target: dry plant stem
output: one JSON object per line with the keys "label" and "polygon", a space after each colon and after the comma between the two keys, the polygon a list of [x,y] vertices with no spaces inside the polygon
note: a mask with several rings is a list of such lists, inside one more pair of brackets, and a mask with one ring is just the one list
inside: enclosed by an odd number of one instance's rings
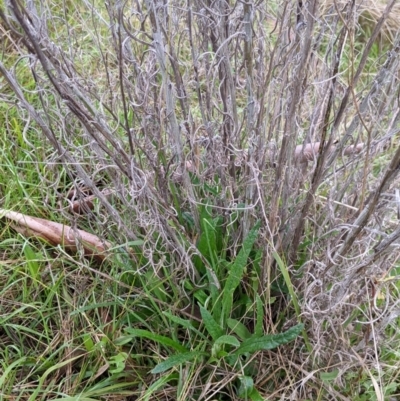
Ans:
{"label": "dry plant stem", "polygon": [[[344,242],[336,254],[334,260],[340,264],[340,257],[344,256],[360,233],[374,211],[380,197],[388,188],[389,186],[398,175],[400,166],[400,149],[398,149],[387,169],[384,176],[375,191],[372,191],[369,196],[365,201],[365,208],[363,209],[364,205],[361,205],[356,216],[358,216],[356,220],[353,224],[354,228],[346,235]],[[377,96],[375,92],[382,92],[382,86],[387,78],[388,74],[392,74],[399,64],[400,44],[400,35],[398,35],[396,42],[392,51],[388,54],[388,58],[378,75],[374,83],[373,87],[368,95],[363,101],[360,107],[360,112],[363,114],[367,112],[372,103],[383,103],[385,99],[384,96]],[[354,125],[358,123],[360,117],[358,117],[356,123],[355,120],[349,129],[355,130]],[[329,264],[326,271],[332,267],[332,264]],[[391,84],[388,81],[387,85]]]}
{"label": "dry plant stem", "polygon": [[[146,198],[153,208],[162,205],[164,211],[170,212],[169,205],[165,204],[165,199],[160,198],[155,188],[148,186],[145,174],[136,167],[134,157],[126,154],[117,136],[111,134],[111,132],[87,97],[88,92],[74,83],[81,80],[77,77],[68,75],[73,69],[63,70],[64,65],[58,62],[59,57],[66,60],[66,65],[70,64],[65,54],[59,54],[60,50],[53,45],[46,35],[46,30],[40,26],[32,28],[27,17],[27,12],[17,6],[13,3],[14,13],[19,15],[19,22],[32,42],[46,43],[43,52],[40,46],[36,43],[34,47],[29,47],[30,51],[37,54],[50,81],[73,114],[79,119],[92,139],[91,146],[96,154],[101,150],[110,157],[121,172],[131,179],[129,187],[122,187],[117,190],[118,196],[126,205],[129,201],[125,193],[129,191],[128,198],[135,197],[137,192]],[[48,126],[27,102],[23,99],[22,103],[38,123],[47,137],[51,139],[54,146],[67,162],[64,164],[74,166],[78,176],[84,181],[85,186],[92,188],[93,192],[106,207],[111,217],[123,231],[126,236],[131,239],[136,239],[136,236],[95,186],[84,170],[55,138]],[[166,216],[160,216],[151,222],[162,227],[161,234],[172,251],[180,254],[188,267],[192,265],[189,257],[167,221]],[[171,83],[165,87],[168,110],[174,112]],[[178,133],[179,129],[174,114],[166,116],[172,121],[172,132]],[[15,79],[13,89],[21,99],[22,94]],[[142,217],[147,220],[147,212],[143,211]],[[189,180],[185,170],[185,183]],[[141,224],[147,226],[148,224],[145,219]],[[193,205],[194,214],[195,218],[197,211]],[[187,184],[187,190],[190,191],[191,186]],[[40,23],[40,19],[35,19],[36,23]],[[53,75],[53,71],[57,72],[57,76]],[[38,33],[44,36],[38,37]],[[103,139],[99,134],[103,134]],[[169,214],[168,218],[173,218]]]}
{"label": "dry plant stem", "polygon": [[[0,60],[0,71],[5,78],[12,89],[17,96],[22,106],[39,126],[44,134],[57,151],[62,162],[66,165],[73,165],[79,175],[87,187],[92,189],[94,195],[98,198],[122,229],[126,227],[118,214],[113,207],[108,201],[106,196],[97,188],[95,184],[80,165],[75,163],[75,160],[71,157],[69,152],[56,140],[55,136],[41,117],[34,109],[29,102],[27,102],[15,78],[6,70],[2,62]],[[133,232],[127,230],[126,234],[131,238],[138,239]]]}
{"label": "dry plant stem", "polygon": [[[40,37],[38,33],[42,33],[45,29],[39,18],[32,19],[38,24],[36,26],[29,21],[29,14],[24,8],[20,7],[15,0],[11,0],[10,5],[19,23],[24,30],[30,41],[50,81],[72,112],[79,118],[89,134],[93,137],[101,148],[103,152],[109,155],[124,174],[133,180],[129,169],[125,167],[130,165],[130,160],[128,155],[121,149],[118,155],[110,151],[105,142],[99,139],[94,130],[98,130],[113,146],[117,150],[119,147],[112,134],[102,122],[100,118],[95,112],[90,100],[86,98],[82,92],[71,83],[69,75],[69,71],[63,70],[56,56],[59,51],[51,43],[48,37]],[[46,43],[47,55],[38,44],[43,42]],[[58,78],[51,71],[53,68],[58,72]],[[122,157],[123,160],[118,159]]]}
{"label": "dry plant stem", "polygon": [[[331,116],[334,92],[335,92],[337,80],[337,76],[345,42],[346,30],[343,28],[341,32],[332,70],[329,75],[333,79],[329,79],[327,84],[328,100],[323,111],[324,115],[320,142],[316,166],[311,181],[311,187],[307,194],[296,226],[294,232],[293,237],[289,236],[287,238],[286,247],[290,244],[289,262],[295,263],[297,258],[297,250],[302,238],[307,215],[312,204],[314,204],[314,198],[323,176],[323,172],[325,161],[330,152],[334,138],[333,136],[327,137],[330,120]],[[352,17],[352,9],[349,16],[350,21]]]}
{"label": "dry plant stem", "polygon": [[[264,141],[261,139],[263,135],[259,135],[254,131],[255,117],[255,104],[256,100],[254,96],[253,87],[253,60],[252,56],[253,52],[253,12],[251,3],[245,3],[243,8],[244,42],[244,59],[246,74],[247,102],[247,119],[246,123],[247,129],[247,134],[250,140],[250,146],[248,152],[249,163],[253,166],[257,166],[260,155],[256,153],[256,149],[262,149]],[[250,179],[246,186],[246,204],[251,205],[254,200],[254,196],[256,189],[255,181],[257,177],[252,178],[253,172],[250,166],[246,166],[247,171],[247,175]],[[254,221],[249,217],[250,210],[246,208],[242,225],[243,237],[246,237],[249,230]],[[257,147],[254,146],[256,143]]]}
{"label": "dry plant stem", "polygon": [[[340,125],[345,114],[345,110],[348,104],[350,96],[353,92],[356,85],[359,79],[367,61],[368,57],[372,47],[378,36],[381,29],[389,14],[396,2],[396,0],[392,0],[392,1],[388,3],[386,8],[384,12],[375,27],[371,35],[365,48],[356,72],[345,93],[338,111],[335,118],[332,128],[332,133],[336,133]],[[349,139],[348,135],[345,135],[339,143],[337,151],[332,154],[329,159],[327,163],[327,168],[329,168],[331,164],[335,159],[337,155],[337,153],[341,151]]]}
{"label": "dry plant stem", "polygon": [[[308,162],[316,160],[318,157],[321,146],[320,142],[316,142],[314,143],[309,143],[305,145],[300,145],[296,146],[294,154],[294,159],[297,164],[302,166],[307,165]],[[342,152],[344,156],[350,156],[358,154],[365,148],[364,143],[360,143],[355,146],[352,145],[345,148]],[[272,152],[266,152],[266,166],[269,168],[275,168],[274,163],[273,165],[274,153]],[[190,172],[194,174],[196,173],[196,167],[192,162],[188,161],[185,164],[185,168]],[[182,182],[182,171],[178,171],[171,176],[175,182]],[[329,147],[326,147],[325,151],[328,155],[335,151],[336,147],[337,146],[333,145]],[[246,153],[246,158],[248,157]]]}
{"label": "dry plant stem", "polygon": [[[330,384],[323,381],[319,379],[316,373],[318,372],[313,372],[305,371],[303,366],[300,366],[290,360],[286,361],[298,370],[304,372],[305,377],[306,377],[310,380],[311,380],[319,386],[325,388],[326,391],[332,394],[335,398],[335,400],[350,401],[349,398],[344,396],[334,389]],[[271,396],[271,397],[275,395],[275,393],[274,392]],[[331,367],[334,368],[336,367],[335,365]],[[340,366],[339,363],[337,366]]]}
{"label": "dry plant stem", "polygon": [[[331,165],[337,156],[337,155],[350,140],[354,140],[353,135],[359,126],[360,122],[366,119],[371,119],[371,115],[373,112],[373,105],[378,111],[382,106],[386,106],[388,101],[387,96],[387,89],[391,87],[393,80],[395,83],[395,78],[399,63],[400,41],[400,37],[398,36],[391,52],[388,53],[387,59],[377,74],[371,89],[361,102],[360,106],[357,109],[357,114],[353,119],[345,134],[337,146],[336,151],[331,154],[327,164],[327,170]],[[388,80],[388,77],[392,77],[393,78]]]}
{"label": "dry plant stem", "polygon": [[[175,108],[175,97],[173,91],[173,86],[167,74],[167,61],[165,55],[166,51],[165,51],[162,33],[162,21],[160,21],[155,9],[155,5],[153,1],[146,0],[146,4],[150,11],[150,17],[153,29],[153,44],[161,72],[166,106],[166,112],[169,122],[170,132],[173,142],[173,148],[176,153],[179,165],[183,167],[183,179],[186,189],[188,190],[190,199],[195,199],[192,185],[188,173],[184,167],[183,152],[181,140],[181,134],[176,115]],[[192,214],[194,218],[197,229],[200,229],[200,221],[196,205],[192,203],[190,203]]]}
{"label": "dry plant stem", "polygon": [[[220,82],[219,93],[220,91],[220,100],[223,105],[223,111],[222,136],[226,159],[229,164],[229,171],[231,176],[235,177],[234,154],[230,145],[237,143],[237,134],[239,130],[239,123],[237,111],[235,84],[232,75],[233,68],[230,62],[231,58],[228,51],[228,44],[235,36],[243,34],[240,32],[236,32],[229,37],[229,23],[228,16],[230,12],[229,4],[222,0],[217,0],[218,6],[212,9],[209,1],[202,3],[206,8],[209,18],[213,23],[213,27],[210,26],[209,36],[217,64],[218,71],[218,75]],[[216,10],[219,10],[218,14]]]}
{"label": "dry plant stem", "polygon": [[188,7],[187,14],[188,33],[191,53],[195,78],[196,91],[203,124],[206,126],[206,120],[207,122],[206,113],[204,107],[204,103],[202,93],[200,89],[200,84],[198,60],[198,55],[195,51],[195,48],[193,40],[193,36],[192,17],[193,7],[191,4],[191,0],[187,0]]}
{"label": "dry plant stem", "polygon": [[[292,170],[293,160],[292,155],[295,149],[295,145],[297,138],[296,129],[297,131],[296,118],[298,105],[301,101],[301,92],[306,77],[307,65],[310,56],[311,50],[312,35],[317,5],[317,0],[314,0],[309,3],[309,8],[307,11],[307,26],[304,34],[296,35],[295,43],[298,53],[299,63],[295,67],[293,73],[294,74],[290,91],[290,102],[285,124],[283,137],[280,149],[275,179],[275,188],[271,203],[272,205],[271,222],[278,222],[279,201],[283,205],[280,209],[279,214],[279,218],[282,222],[286,221],[288,199],[291,193],[292,181]],[[270,231],[275,232],[273,225]]]}
{"label": "dry plant stem", "polygon": [[353,227],[347,234],[341,246],[334,256],[332,262],[327,267],[325,271],[326,272],[336,263],[340,263],[342,258],[348,251],[352,245],[367,223],[375,208],[382,194],[390,183],[400,172],[400,147],[399,147],[386,170],[384,175],[376,189],[371,194],[366,203],[365,207],[354,222]]}
{"label": "dry plant stem", "polygon": [[[386,276],[392,267],[396,265],[399,255],[398,246],[396,250],[390,249],[390,252],[385,252],[394,241],[400,237],[400,230],[398,229],[374,248],[374,253],[366,258],[361,265],[347,274],[345,280],[341,283],[335,298],[336,304],[332,308],[337,307],[351,291],[357,281],[361,281],[365,284],[372,280],[369,277],[365,275],[367,269],[371,269],[371,266],[378,266],[382,264],[387,266],[387,261],[390,260],[388,268],[384,270],[378,268],[379,272],[373,272],[372,286],[375,287],[375,281],[379,282],[378,275]],[[379,316],[374,317],[376,319],[370,319],[372,328],[374,330],[373,320],[380,323],[375,327],[382,331],[391,320],[397,318],[399,313],[397,309],[394,315],[392,313],[388,315],[385,310],[379,309]],[[360,345],[363,349],[370,338],[368,334],[368,338],[363,338],[355,350],[360,351]],[[386,293],[386,297],[390,297],[390,293]],[[369,291],[366,296],[370,297]]]}
{"label": "dry plant stem", "polygon": [[[71,201],[70,208],[70,210],[74,212],[74,213],[83,214],[88,212],[89,211],[94,209],[94,202],[97,198],[96,195],[90,195],[88,196],[83,197],[80,199]],[[108,189],[106,189],[101,191],[106,198],[108,199],[116,192]]]}
{"label": "dry plant stem", "polygon": [[162,87],[163,87],[166,105],[166,114],[169,121],[169,125],[171,137],[179,164],[181,164],[183,158],[182,151],[182,147],[180,131],[175,111],[175,100],[172,88],[172,84],[167,75],[167,64],[165,54],[166,52],[163,38],[161,24],[163,23],[159,19],[155,9],[155,3],[151,1],[146,0],[146,4],[150,11],[150,17],[153,29],[153,42],[154,50],[156,54],[160,69],[162,78]]}
{"label": "dry plant stem", "polygon": [[379,258],[377,257],[382,257],[382,255],[399,237],[400,239],[400,227],[399,227],[378,244],[374,249],[375,254],[373,259],[372,262],[374,262]]}
{"label": "dry plant stem", "polygon": [[[73,216],[63,207],[64,218],[85,220],[93,227],[92,232],[105,232],[117,245],[138,237],[143,241],[138,258],[135,251],[115,259],[151,274],[167,273],[161,279],[177,295],[171,312],[194,320],[198,317],[175,309],[181,307],[182,282],[202,289],[206,285],[223,287],[225,267],[216,254],[217,271],[213,272],[204,255],[199,257],[209,275],[208,279],[194,268],[193,255],[201,253],[201,233],[196,214],[207,210],[214,221],[222,222],[224,254],[231,262],[241,249],[243,237],[257,218],[264,222],[254,250],[262,253],[255,289],[247,273],[237,291],[258,292],[264,300],[272,300],[274,280],[280,279],[273,262],[274,250],[286,255],[291,245],[291,262],[296,261],[295,251],[301,252],[302,276],[293,280],[303,304],[302,314],[314,346],[312,360],[296,346],[257,354],[256,360],[280,354],[279,369],[263,365],[254,382],[261,391],[276,378],[273,397],[292,392],[292,398],[309,399],[340,396],[323,393],[328,387],[312,379],[320,374],[312,365],[318,360],[326,367],[338,367],[344,377],[352,362],[348,344],[358,335],[349,324],[361,316],[374,283],[372,275],[384,273],[395,265],[399,253],[400,229],[392,228],[395,205],[391,187],[398,184],[400,160],[394,147],[399,131],[398,66],[398,40],[386,59],[375,54],[371,46],[379,30],[379,23],[367,47],[359,43],[359,8],[355,1],[332,2],[328,15],[314,2],[284,0],[275,4],[266,1],[180,0],[109,2],[105,5],[86,1],[73,10],[66,3],[54,14],[53,3],[9,0],[0,26],[9,42],[1,60],[0,101],[8,114],[0,117],[13,150],[24,151],[35,176],[42,180],[35,189],[39,196],[63,192],[64,184],[76,189],[77,197],[69,200],[76,211],[99,204],[88,216]],[[197,399],[200,394],[210,399],[225,386],[235,387],[231,380],[216,380],[230,368],[219,364],[204,385],[205,371],[200,361],[197,368],[190,364],[189,375],[200,374],[192,389],[186,384],[180,397]],[[282,316],[279,302],[266,302],[263,324],[267,332],[276,321],[290,325],[291,307]],[[136,296],[141,291],[97,270],[95,274]],[[16,174],[25,185],[26,169],[17,167]],[[55,215],[61,208],[49,202],[44,205]],[[20,138],[13,119],[25,127]],[[171,309],[171,304],[156,301],[160,309]],[[389,0],[384,18],[396,6]],[[19,15],[19,20],[8,7],[10,1]],[[146,377],[149,387],[158,378]],[[289,373],[285,378],[278,374],[283,368]],[[270,26],[270,10],[276,26]],[[40,3],[40,16],[33,8]],[[292,380],[291,369],[299,376]],[[48,149],[47,141],[58,151]],[[360,204],[360,191],[366,195]],[[164,392],[169,397],[172,386]]]}
{"label": "dry plant stem", "polygon": [[[320,154],[321,144],[319,141],[314,143],[310,143],[304,146],[302,145],[298,145],[295,150],[295,154],[296,162],[303,163],[317,159],[318,155]],[[349,156],[354,155],[360,153],[365,147],[363,143],[360,143],[355,146],[352,145],[345,148],[342,155]],[[337,146],[333,145],[328,148],[326,146],[325,150],[329,155],[336,150]]]}
{"label": "dry plant stem", "polygon": [[113,31],[113,36],[117,43],[115,46],[117,50],[118,63],[119,69],[118,68],[120,86],[122,107],[123,107],[124,119],[123,126],[124,124],[125,131],[128,138],[130,150],[132,157],[135,153],[135,150],[132,135],[129,124],[128,109],[125,92],[125,88],[124,83],[125,83],[123,67],[124,61],[123,50],[123,46],[124,38],[122,37],[124,33],[122,32],[121,27],[123,27],[123,11],[120,7],[116,7],[116,16],[113,15],[113,10],[111,7],[107,7],[109,12],[111,21],[115,19],[120,23],[116,24],[110,24],[111,28]]}
{"label": "dry plant stem", "polygon": [[[271,81],[274,70],[275,64],[275,59],[277,51],[281,41],[278,40],[271,52],[269,61],[263,76],[264,79],[260,79],[262,83],[260,88],[258,97],[260,100],[260,109],[257,118],[257,125],[256,123],[257,131],[262,131],[263,122],[266,117],[268,107],[267,106],[267,102],[269,91],[271,88]],[[279,31],[278,38],[281,38],[283,22],[279,26]],[[272,128],[268,134],[266,139],[269,141],[271,140]],[[273,31],[275,31],[278,26],[278,20],[276,20],[275,25]],[[261,167],[265,164],[263,163],[258,167]],[[285,3],[285,7],[288,5]]]}

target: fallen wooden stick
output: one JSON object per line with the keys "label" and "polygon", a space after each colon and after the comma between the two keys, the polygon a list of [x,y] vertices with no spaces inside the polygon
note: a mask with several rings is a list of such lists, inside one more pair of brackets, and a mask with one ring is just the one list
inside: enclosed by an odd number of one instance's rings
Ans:
{"label": "fallen wooden stick", "polygon": [[79,229],[74,229],[69,226],[51,221],[26,215],[8,210],[0,209],[0,216],[16,222],[12,226],[15,230],[26,236],[42,239],[54,246],[59,245],[72,252],[77,252],[78,248],[77,243],[81,244],[83,248],[85,256],[89,256],[94,258],[99,261],[103,261],[107,255],[106,254],[107,249],[111,248],[111,244],[105,241],[101,240],[98,236]]}
{"label": "fallen wooden stick", "polygon": [[[320,145],[320,142],[314,142],[316,143],[311,143],[304,145],[300,145],[296,146],[295,153],[295,157],[298,162],[302,163],[313,160],[318,154],[319,149]],[[360,153],[364,147],[364,143],[359,143],[359,144],[346,147],[343,151],[343,155],[349,156],[355,154]],[[332,145],[329,150],[329,154],[336,150],[336,146]]]}
{"label": "fallen wooden stick", "polygon": [[[84,214],[89,212],[89,211],[94,209],[94,201],[98,198],[93,194],[85,196],[80,199],[76,200],[71,200],[71,198],[75,198],[77,194],[72,194],[75,196],[68,196],[68,198],[70,202],[70,210],[78,214]],[[115,192],[109,189],[104,189],[101,191],[106,198],[109,198]]]}

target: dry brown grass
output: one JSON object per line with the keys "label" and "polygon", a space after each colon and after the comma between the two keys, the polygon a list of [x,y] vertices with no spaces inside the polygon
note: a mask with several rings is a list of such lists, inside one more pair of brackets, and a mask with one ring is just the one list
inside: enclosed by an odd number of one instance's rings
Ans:
{"label": "dry brown grass", "polygon": [[[356,1],[356,12],[358,16],[357,19],[361,32],[361,39],[365,42],[376,24],[381,17],[388,3],[386,0],[366,0],[364,1]],[[384,22],[380,34],[380,40],[387,43],[388,42],[393,43],[393,42],[398,31],[400,15],[400,4],[396,2],[387,18]],[[326,15],[337,14],[348,2],[340,0],[339,1],[325,0],[321,2],[324,10],[322,13]]]}

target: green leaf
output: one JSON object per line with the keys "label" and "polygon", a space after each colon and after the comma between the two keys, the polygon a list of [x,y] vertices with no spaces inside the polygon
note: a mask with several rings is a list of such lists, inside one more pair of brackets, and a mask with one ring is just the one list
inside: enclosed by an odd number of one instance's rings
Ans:
{"label": "green leaf", "polygon": [[182,213],[182,218],[183,220],[187,225],[190,229],[195,229],[195,222],[193,216],[190,212],[185,211],[185,212]]}
{"label": "green leaf", "polygon": [[133,241],[129,241],[121,245],[118,245],[108,249],[109,252],[114,251],[118,249],[130,247],[141,246],[145,243],[144,242],[143,240],[135,240]]}
{"label": "green leaf", "polygon": [[204,266],[204,262],[202,268],[206,268],[205,272],[206,272],[213,303],[214,305],[220,294],[220,286],[218,278],[218,266],[217,233],[217,226],[219,223],[219,219],[212,219],[208,211],[204,208],[201,221],[202,232],[197,245],[198,249],[207,261],[208,261],[209,265]]}
{"label": "green leaf", "polygon": [[242,398],[248,398],[250,393],[253,391],[254,387],[254,383],[252,378],[248,376],[242,376],[238,379],[240,380],[240,385],[238,391],[238,396]]}
{"label": "green leaf", "polygon": [[225,352],[223,345],[229,345],[237,348],[241,345],[240,344],[239,340],[235,337],[231,335],[224,335],[220,337],[214,342],[214,343],[211,350],[211,354],[212,358],[216,358],[219,359],[228,356],[229,354],[226,350]]}
{"label": "green leaf", "polygon": [[229,328],[243,340],[250,338],[252,336],[251,334],[245,325],[239,321],[235,319],[228,318],[227,320],[227,324]]}
{"label": "green leaf", "polygon": [[253,389],[248,395],[251,401],[266,401],[254,387]]}
{"label": "green leaf", "polygon": [[255,336],[260,338],[263,334],[263,330],[264,310],[264,306],[260,296],[256,293],[256,309],[257,313],[256,315]]}
{"label": "green leaf", "polygon": [[[181,206],[182,204],[178,195],[179,191],[180,192],[177,188],[177,186],[171,181],[173,180],[168,180],[169,186],[173,198],[173,202],[176,212],[177,210],[178,219],[180,224],[183,224],[182,211]],[[164,165],[166,164],[161,164]]]}
{"label": "green leaf", "polygon": [[216,340],[223,335],[223,331],[222,329],[214,319],[210,312],[200,305],[200,310],[204,325],[205,325],[207,331],[211,336],[214,340]]}
{"label": "green leaf", "polygon": [[[31,247],[28,243],[25,243],[23,250],[27,263],[29,270],[30,275],[33,280],[36,281],[37,279],[40,267],[38,262],[38,258],[37,256]],[[33,284],[36,285],[36,282]]]}
{"label": "green leaf", "polygon": [[207,246],[207,250],[206,254],[203,255],[206,256],[213,267],[215,266],[215,260],[217,255],[216,248],[216,233],[215,228],[214,226],[215,222],[209,219],[204,219],[203,224],[204,230]]}
{"label": "green leaf", "polygon": [[162,373],[170,369],[175,366],[185,363],[194,359],[199,356],[204,355],[204,353],[202,352],[196,351],[192,351],[190,352],[182,353],[174,355],[170,357],[164,361],[158,364],[151,372],[151,373],[155,374]]}
{"label": "green leaf", "polygon": [[166,346],[171,347],[181,352],[188,352],[187,348],[183,346],[179,343],[167,337],[161,335],[155,334],[149,331],[141,329],[138,329],[126,328],[126,332],[132,336],[132,338],[138,337],[141,338],[145,338],[149,339]]}
{"label": "green leaf", "polygon": [[148,388],[145,393],[143,399],[144,401],[148,401],[151,399],[155,399],[150,397],[154,396],[153,395],[153,393],[159,390],[165,386],[168,382],[178,380],[180,376],[176,373],[171,373],[171,374],[164,376],[161,377]]}
{"label": "green leaf", "polygon": [[1,389],[3,385],[6,381],[7,377],[12,371],[15,368],[19,365],[23,366],[23,365],[27,359],[28,358],[24,356],[12,362],[11,364],[6,367],[3,364],[2,369],[2,374],[0,377],[0,387]]}
{"label": "green leaf", "polygon": [[[278,265],[284,279],[286,285],[290,294],[298,321],[301,322],[300,312],[301,312],[297,297],[292,284],[289,272],[286,265],[276,251],[273,251],[272,254]],[[307,335],[306,331],[303,331],[303,337],[308,351],[310,352],[312,351],[312,347]]]}
{"label": "green leaf", "polygon": [[300,334],[303,329],[303,324],[298,324],[285,332],[273,335],[267,335],[257,338],[253,337],[245,340],[238,349],[235,354],[241,355],[247,353],[253,354],[255,352],[262,350],[268,350],[273,349],[279,346],[287,343],[293,340]]}
{"label": "green leaf", "polygon": [[333,381],[338,377],[339,371],[338,369],[334,369],[333,371],[329,372],[320,372],[320,377],[322,381],[328,382]]}
{"label": "green leaf", "polygon": [[273,251],[272,254],[278,265],[284,279],[285,283],[287,287],[293,303],[297,317],[301,316],[300,315],[300,309],[297,298],[296,294],[295,294],[288,270],[286,265],[276,251]]}
{"label": "green leaf", "polygon": [[163,311],[162,313],[170,320],[175,323],[178,324],[183,327],[194,332],[202,338],[206,340],[206,336],[196,328],[193,325],[190,320],[187,320],[174,315],[171,313],[167,311]]}
{"label": "green leaf", "polygon": [[[201,234],[196,245],[201,254],[210,262],[210,244],[209,238],[214,236],[214,234],[210,228],[213,228],[211,216],[206,207],[201,209],[200,216]],[[215,242],[215,237],[214,240]]]}
{"label": "green leaf", "polygon": [[155,275],[153,271],[149,271],[144,274],[146,278],[146,282],[149,283],[149,292],[154,294],[155,297],[161,301],[166,302],[168,302],[168,294],[166,290],[165,291],[164,283],[156,276]]}
{"label": "green leaf", "polygon": [[222,308],[224,321],[228,318],[232,308],[233,298],[233,294],[235,290],[239,285],[241,281],[247,264],[248,258],[258,234],[258,231],[260,226],[260,222],[257,222],[253,229],[249,233],[244,241],[243,246],[232,265],[231,266],[229,273],[223,292]]}
{"label": "green leaf", "polygon": [[86,333],[87,334],[84,334],[82,338],[83,338],[83,342],[85,349],[89,352],[93,351],[94,347],[95,349],[94,343],[90,334]]}
{"label": "green leaf", "polygon": [[[215,232],[213,232],[213,224],[211,216],[207,209],[207,207],[203,207],[200,213],[200,217],[201,233],[197,242],[196,246],[198,250],[205,259],[207,261],[211,264],[213,263],[213,251],[212,246],[215,242]],[[201,273],[205,273],[205,265],[202,259],[198,255],[194,255],[193,261],[196,267]],[[211,290],[216,294],[216,290],[215,288]]]}
{"label": "green leaf", "polygon": [[125,364],[128,357],[128,354],[125,352],[121,352],[116,355],[112,356],[109,360],[110,365],[114,367],[108,371],[110,371],[110,373],[115,374],[123,372],[125,368]]}
{"label": "green leaf", "polygon": [[31,394],[28,400],[29,401],[34,401],[39,399],[39,393],[42,393],[44,388],[46,387],[45,383],[48,383],[47,377],[50,376],[52,372],[57,371],[58,371],[65,366],[70,364],[75,361],[81,357],[79,354],[78,356],[71,358],[65,360],[57,364],[52,365],[52,366],[45,371],[36,384],[36,386],[34,390]]}
{"label": "green leaf", "polygon": [[240,345],[240,344],[239,340],[235,337],[231,335],[222,335],[222,336],[218,338],[215,342],[216,345],[225,344],[231,345],[235,347],[239,347]]}

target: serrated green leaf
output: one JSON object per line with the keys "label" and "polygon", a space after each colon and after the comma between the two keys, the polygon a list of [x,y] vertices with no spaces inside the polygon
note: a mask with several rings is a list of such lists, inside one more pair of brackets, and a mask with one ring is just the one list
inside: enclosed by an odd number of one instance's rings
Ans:
{"label": "serrated green leaf", "polygon": [[[203,219],[203,233],[205,244],[201,244],[202,250],[205,247],[207,247],[206,253],[202,253],[207,259],[211,267],[206,267],[206,272],[213,303],[214,305],[217,300],[219,296],[220,292],[220,286],[218,278],[218,270],[217,272],[218,261],[216,233],[216,228],[217,220],[212,220],[210,217]],[[216,313],[215,318],[219,320],[220,310],[214,309]]]}
{"label": "serrated green leaf", "polygon": [[217,255],[217,256],[221,256],[221,252],[223,248],[224,239],[223,232],[223,222],[224,220],[222,216],[217,216],[213,221],[213,225],[215,233],[215,251]]}
{"label": "serrated green leaf", "polygon": [[216,238],[215,234],[216,234],[214,226],[215,222],[209,219],[205,219],[203,223],[204,231],[207,242],[207,253],[208,259],[213,267],[214,267],[215,260],[216,254]]}
{"label": "serrated green leaf", "polygon": [[[212,265],[213,261],[213,252],[211,247],[212,243],[215,243],[215,234],[211,228],[210,230],[210,224],[212,228],[212,220],[210,215],[205,206],[201,212],[200,221],[201,229],[201,233],[197,242],[196,246],[199,251],[206,261]],[[193,260],[196,267],[200,272],[205,272],[206,265],[202,259],[198,255],[194,255]],[[213,294],[213,299],[215,299],[216,293],[216,289],[211,286],[211,290]]]}
{"label": "serrated green leaf", "polygon": [[171,347],[181,352],[188,352],[187,348],[183,346],[177,342],[167,337],[161,335],[155,334],[149,331],[141,329],[138,329],[126,328],[126,332],[134,338],[137,337],[142,338],[146,338],[154,341],[158,343],[166,346]]}
{"label": "serrated green leaf", "polygon": [[208,240],[207,237],[207,228],[208,230],[211,222],[211,226],[212,224],[212,219],[206,207],[205,207],[201,210],[200,215],[201,234],[200,236],[197,243],[197,248],[204,257],[209,261],[210,251],[209,245],[210,245]]}
{"label": "serrated green leaf", "polygon": [[192,351],[190,352],[182,353],[174,355],[170,357],[164,361],[158,364],[151,372],[151,373],[155,374],[162,373],[170,369],[175,366],[185,363],[194,359],[199,356],[204,355],[204,353],[202,352],[196,351]]}
{"label": "serrated green leaf", "polygon": [[254,387],[253,389],[248,395],[251,401],[266,401]]}
{"label": "serrated green leaf", "polygon": [[237,334],[240,339],[244,340],[251,337],[252,336],[251,334],[244,324],[239,321],[235,319],[228,318],[227,320],[227,324],[230,329],[236,334]]}
{"label": "serrated green leaf", "polygon": [[263,335],[264,307],[263,303],[260,296],[257,293],[256,298],[256,312],[257,310],[256,316],[255,335],[256,337],[260,337]]}
{"label": "serrated green leaf", "polygon": [[247,398],[254,388],[254,382],[252,378],[248,376],[241,376],[240,378],[239,376],[240,384],[238,391],[238,396],[241,398]]}
{"label": "serrated green leaf", "polygon": [[338,369],[334,369],[333,371],[329,372],[320,372],[320,376],[321,380],[326,382],[333,381],[338,377],[339,371]]}
{"label": "serrated green leaf", "polygon": [[232,308],[233,298],[233,294],[235,290],[239,285],[242,279],[249,255],[251,251],[258,234],[258,231],[260,226],[260,222],[257,222],[253,229],[249,233],[245,240],[244,240],[242,248],[237,256],[235,260],[231,265],[227,280],[223,291],[223,295],[222,306],[224,322],[228,318]]}
{"label": "serrated green leaf", "polygon": [[253,354],[255,352],[262,350],[268,350],[273,349],[279,346],[287,343],[293,340],[300,334],[303,329],[303,324],[298,324],[285,332],[273,335],[267,335],[257,338],[253,337],[244,341],[239,348],[235,353],[239,355],[247,353]]}
{"label": "serrated green leaf", "polygon": [[223,331],[221,327],[214,319],[210,312],[200,305],[200,310],[204,325],[205,325],[207,331],[211,336],[214,340],[216,340],[223,335]]}
{"label": "serrated green leaf", "polygon": [[215,342],[216,345],[222,344],[226,344],[231,345],[235,347],[239,347],[240,345],[240,344],[239,340],[235,337],[231,335],[222,335],[222,336],[218,338]]}

